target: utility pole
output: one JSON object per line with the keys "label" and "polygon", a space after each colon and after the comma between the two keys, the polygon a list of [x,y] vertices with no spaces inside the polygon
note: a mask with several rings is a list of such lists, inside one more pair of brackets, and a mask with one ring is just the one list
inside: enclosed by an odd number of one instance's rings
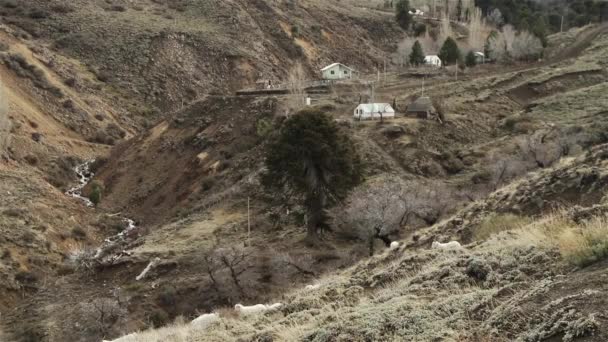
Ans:
{"label": "utility pole", "polygon": [[370,82],[371,90],[370,102],[373,103],[375,103],[375,96],[374,83],[372,82]]}
{"label": "utility pole", "polygon": [[424,97],[425,85],[425,80],[426,76],[427,75],[423,76],[422,85],[422,96],[420,97]]}
{"label": "utility pole", "polygon": [[386,57],[385,56],[383,61],[384,63],[384,84],[386,84]]}

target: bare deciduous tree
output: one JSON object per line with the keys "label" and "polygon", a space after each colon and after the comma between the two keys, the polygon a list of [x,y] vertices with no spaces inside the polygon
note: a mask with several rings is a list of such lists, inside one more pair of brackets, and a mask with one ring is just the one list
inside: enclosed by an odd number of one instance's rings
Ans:
{"label": "bare deciduous tree", "polygon": [[[97,340],[114,335],[119,332],[125,323],[127,312],[115,299],[107,298],[97,298],[87,302],[83,302],[76,306],[75,310],[68,315],[69,323],[72,324],[71,331],[65,331],[66,334],[70,334],[77,333],[88,340]],[[73,336],[69,338],[65,335],[66,340],[75,340]],[[66,326],[66,329],[71,328]]]}
{"label": "bare deciduous tree", "polygon": [[452,29],[450,20],[449,13],[446,12],[442,14],[440,30],[439,40],[441,44],[449,37],[454,37]]}
{"label": "bare deciduous tree", "polygon": [[510,25],[505,25],[501,31],[496,33],[489,41],[490,57],[494,60],[501,62],[507,61],[511,59],[513,50],[513,44],[516,38],[516,34],[514,28]]}
{"label": "bare deciduous tree", "polygon": [[234,284],[237,288],[241,294],[244,294],[244,290],[239,279],[242,274],[251,268],[250,258],[253,254],[252,251],[242,248],[231,247],[233,248],[223,249],[218,252],[219,261],[228,269],[230,276]]}
{"label": "bare deciduous tree", "polygon": [[504,19],[501,11],[497,8],[495,8],[495,9],[491,11],[489,15],[487,17],[490,22],[495,25],[498,26],[502,25],[504,23]]}
{"label": "bare deciduous tree", "polygon": [[518,145],[524,159],[532,163],[539,168],[545,168],[550,166],[562,157],[563,147],[556,142],[549,139],[554,130],[552,128],[547,130],[540,130],[529,136],[521,137],[518,141]]}
{"label": "bare deciduous tree", "polygon": [[526,31],[523,31],[518,34],[513,42],[512,47],[512,55],[514,59],[521,60],[532,60],[536,59],[540,56],[543,49],[542,43],[540,39],[534,35]]}
{"label": "bare deciduous tree", "polygon": [[476,50],[480,50],[484,45],[484,39],[482,34],[485,23],[482,17],[482,12],[480,8],[474,7],[470,15],[469,22],[469,48]]}
{"label": "bare deciduous tree", "polygon": [[450,195],[445,191],[441,191],[437,187],[424,185],[417,182],[404,182],[397,178],[393,180],[379,179],[359,188],[352,193],[344,207],[335,208],[332,216],[337,220],[342,228],[342,233],[360,239],[368,244],[370,256],[374,254],[374,241],[381,240],[388,246],[391,241],[390,236],[397,232],[400,228],[410,225],[414,217],[424,220],[428,224],[433,224],[448,208]]}
{"label": "bare deciduous tree", "polygon": [[299,110],[305,105],[305,99],[306,75],[303,67],[301,63],[297,62],[291,69],[288,76],[288,89],[290,93],[290,109],[293,113]]}
{"label": "bare deciduous tree", "polygon": [[495,191],[502,186],[513,179],[526,173],[529,169],[525,161],[517,156],[508,155],[504,155],[496,153],[492,153],[486,160],[485,163],[488,167],[490,178],[489,183],[490,191]]}

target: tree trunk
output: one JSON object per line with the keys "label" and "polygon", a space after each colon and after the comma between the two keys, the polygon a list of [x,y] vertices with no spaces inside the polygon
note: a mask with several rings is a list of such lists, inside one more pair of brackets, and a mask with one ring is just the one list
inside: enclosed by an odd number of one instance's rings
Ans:
{"label": "tree trunk", "polygon": [[326,221],[326,215],[324,209],[325,209],[326,199],[324,192],[316,192],[311,194],[306,202],[307,202],[309,218],[307,228],[307,239],[312,241],[319,240],[319,230],[330,228],[329,227]]}

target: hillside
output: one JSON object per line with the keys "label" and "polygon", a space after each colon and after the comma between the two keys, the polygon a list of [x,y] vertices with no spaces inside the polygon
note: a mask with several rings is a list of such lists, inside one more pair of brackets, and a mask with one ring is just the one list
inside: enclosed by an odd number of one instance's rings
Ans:
{"label": "hillside", "polygon": [[[123,337],[122,342],[135,341],[606,341],[606,290],[606,180],[607,132],[608,25],[591,25],[550,36],[544,59],[480,65],[463,70],[402,67],[394,58],[408,34],[396,25],[392,11],[380,6],[384,2],[289,0],[146,0],[0,1],[0,76],[7,109],[0,107],[0,134],[5,117],[10,127],[7,148],[0,147],[0,341],[98,341]],[[288,81],[293,65],[303,64],[305,78],[318,79],[318,69],[337,60],[357,69],[360,79],[307,88],[314,109],[332,117],[340,131],[352,139],[363,164],[363,181],[344,201],[329,209],[331,231],[323,231],[319,242],[306,240],[307,211],[286,192],[271,192],[261,184],[267,146],[293,115],[294,94],[234,95],[238,89],[255,87],[257,80]],[[363,210],[356,203],[396,197],[404,202],[392,208],[401,220],[385,237],[401,244],[395,251],[356,230],[352,218]],[[370,99],[395,105],[397,118],[381,122],[352,120],[353,107]],[[432,98],[444,111],[443,122],[402,115],[411,101],[423,94]],[[281,309],[250,317],[239,317],[233,305],[282,302]],[[204,329],[186,323],[202,313],[218,312],[222,319]],[[431,249],[432,241],[460,241],[465,247],[457,252]],[[464,45],[468,32],[460,22],[451,24]],[[437,31],[433,19],[418,19]],[[316,289],[305,289],[305,284],[320,284]],[[386,60],[388,72],[380,75]]]}
{"label": "hillside", "polygon": [[128,1],[78,0],[66,4],[62,0],[44,1],[36,0],[11,8],[5,8],[7,21],[56,50],[82,61],[87,69],[107,84],[107,91],[115,92],[121,106],[130,108],[132,115],[156,117],[155,108],[159,108],[162,112],[174,110],[206,94],[227,92],[253,85],[258,80],[286,81],[289,70],[296,61],[302,61],[308,74],[312,76],[322,67],[338,60],[350,64],[362,72],[374,70],[403,34],[392,21],[386,20],[386,15],[342,4],[338,1],[251,1],[235,0],[225,1],[203,0],[158,1],[146,0]]}
{"label": "hillside", "polygon": [[[592,218],[603,212],[604,188],[605,99],[597,94],[603,92],[607,72],[600,56],[607,51],[608,37],[603,26],[579,31],[580,51],[557,57],[552,61],[498,72],[465,75],[458,81],[445,74],[429,80],[424,93],[441,97],[450,110],[447,124],[401,117],[382,125],[364,122],[345,125],[365,158],[368,181],[365,186],[373,187],[399,177],[442,193],[424,199],[436,202],[417,214],[418,220],[394,237],[404,240],[406,247],[360,263],[339,274],[322,278],[319,293],[302,290],[278,299],[286,305],[280,310],[257,319],[239,319],[228,315],[214,327],[200,331],[181,326],[140,335],[141,340],[161,340],[170,333],[201,340],[301,340],[314,341],[367,340],[437,339],[474,341],[497,340],[539,340],[551,337],[587,336],[589,341],[602,341],[605,321],[598,306],[580,304],[594,303],[605,290],[595,282],[580,284],[578,278],[603,279],[603,265],[581,270],[573,267],[567,254],[561,254],[559,244],[550,229],[554,221],[564,226],[565,233],[581,229],[581,218]],[[147,203],[155,200],[153,191],[141,202],[126,195],[134,181],[125,169],[115,178],[110,170],[142,163],[140,169],[151,169],[156,180],[143,183],[170,185],[188,192],[177,205],[173,199],[158,198],[158,210],[142,219],[158,220],[167,206],[194,213],[211,212],[214,220],[219,217],[213,208],[229,205],[245,219],[246,209],[243,193],[254,198],[254,203],[268,201],[251,181],[260,168],[260,138],[252,123],[273,115],[273,109],[281,106],[282,98],[209,98],[177,115],[170,123],[160,125],[137,143],[117,152],[100,175],[110,187],[110,203],[134,203],[133,211],[148,213]],[[388,101],[395,96],[398,107],[420,91],[419,81],[394,74],[377,93]],[[245,113],[257,113],[249,128],[226,121],[223,129],[200,122],[202,108],[231,114],[224,117],[236,120],[231,106],[246,108]],[[358,97],[348,89],[335,89],[335,94],[318,99],[324,109],[345,121]],[[220,205],[204,196],[197,200],[195,185],[202,188],[210,174],[224,180],[234,166],[244,180],[212,183],[226,196]],[[185,221],[175,218],[176,223],[155,225],[149,239],[135,253],[153,250],[159,255],[167,253],[156,246]],[[448,241],[453,238],[467,244],[465,252],[453,254],[427,250],[433,240]],[[179,155],[171,164],[189,166],[159,172],[157,164]],[[244,136],[252,136],[248,149],[234,151],[232,142],[243,143]],[[270,240],[256,221],[256,236],[261,244]],[[553,211],[562,206],[579,205],[575,211],[557,215]],[[142,147],[155,149],[159,155],[142,159]],[[271,297],[243,299],[246,303],[272,302]],[[288,232],[290,221],[286,216],[281,231]],[[529,321],[517,318],[533,314],[539,318]],[[491,237],[504,229],[516,233]],[[191,140],[212,142],[192,147]],[[176,148],[164,151],[152,142]],[[229,165],[212,172],[210,166]],[[228,234],[229,224],[217,236]],[[253,208],[256,218],[262,207]],[[475,273],[478,266],[484,275]]]}

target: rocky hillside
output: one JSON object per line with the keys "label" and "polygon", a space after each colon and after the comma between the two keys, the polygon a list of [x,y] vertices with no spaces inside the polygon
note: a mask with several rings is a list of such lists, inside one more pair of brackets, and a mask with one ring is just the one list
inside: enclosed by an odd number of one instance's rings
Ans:
{"label": "rocky hillside", "polygon": [[396,43],[403,33],[390,19],[390,15],[352,6],[342,1],[307,1],[181,0],[177,1],[153,0],[124,1],[82,0],[72,1],[68,4],[61,0],[45,1],[36,0],[4,7],[6,21],[22,29],[25,35],[33,37],[51,48],[82,61],[88,70],[120,96],[122,106],[132,105],[131,98],[139,100],[139,108],[132,108],[132,114],[147,115],[156,107],[163,111],[176,109],[206,94],[230,92],[253,84],[259,79],[286,81],[289,69],[298,61],[303,63],[309,76],[317,75],[319,68],[337,61],[346,63],[363,72],[373,71],[386,54],[395,50]]}

